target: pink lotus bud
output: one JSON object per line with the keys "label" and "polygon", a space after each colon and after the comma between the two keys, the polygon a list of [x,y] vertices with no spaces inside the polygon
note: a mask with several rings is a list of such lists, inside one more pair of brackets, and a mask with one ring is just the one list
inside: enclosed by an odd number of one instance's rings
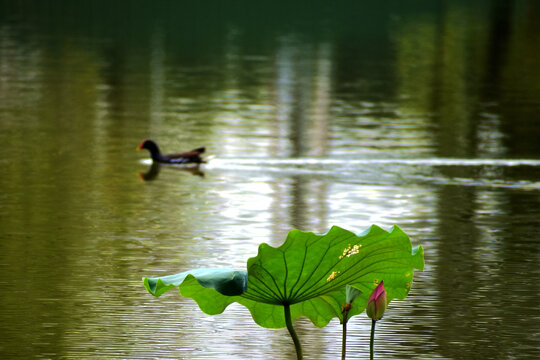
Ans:
{"label": "pink lotus bud", "polygon": [[366,308],[366,313],[371,319],[376,321],[382,318],[385,311],[387,305],[387,301],[386,292],[384,288],[383,282],[382,280],[374,290],[368,300]]}

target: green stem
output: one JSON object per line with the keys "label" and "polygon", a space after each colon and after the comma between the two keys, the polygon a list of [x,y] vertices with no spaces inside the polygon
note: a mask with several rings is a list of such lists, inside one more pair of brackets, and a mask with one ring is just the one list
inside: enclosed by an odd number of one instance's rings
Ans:
{"label": "green stem", "polygon": [[346,335],[347,331],[348,311],[344,313],[343,320],[342,342],[342,355],[341,359],[344,360],[345,360],[346,356]]}
{"label": "green stem", "polygon": [[375,328],[376,320],[372,320],[371,334],[370,341],[370,360],[373,360],[374,358],[374,340]]}
{"label": "green stem", "polygon": [[286,304],[285,306],[284,304],[285,319],[286,325],[289,332],[293,340],[295,347],[297,355],[297,360],[302,360],[303,356],[301,347],[299,339],[293,327],[291,319],[290,305]]}

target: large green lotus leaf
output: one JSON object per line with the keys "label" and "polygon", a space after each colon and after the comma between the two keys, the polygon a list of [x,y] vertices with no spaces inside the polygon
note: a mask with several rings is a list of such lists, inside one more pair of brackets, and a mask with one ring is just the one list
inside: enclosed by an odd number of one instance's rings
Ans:
{"label": "large green lotus leaf", "polygon": [[[354,286],[362,292],[349,313],[349,317],[363,312],[369,295],[378,282],[384,280],[388,302],[394,298],[405,299],[412,282],[414,269],[423,269],[424,264],[422,248],[413,249],[407,235],[395,225],[389,232],[373,225],[365,232],[358,235],[338,227],[332,227],[328,234],[321,235],[292,229],[283,245],[275,248],[266,244],[260,244],[258,255],[248,260],[247,291],[224,294],[212,286],[212,282],[200,281],[197,270],[161,278],[145,279],[145,284],[150,292],[157,296],[170,289],[178,286],[182,296],[193,298],[207,315],[220,313],[231,303],[236,301],[247,307],[256,323],[266,328],[280,328],[285,326],[283,305],[290,304],[292,320],[305,315],[317,326],[324,327],[334,317],[342,318],[341,305],[344,301],[346,285]],[[211,273],[223,269],[205,269]]]}
{"label": "large green lotus leaf", "polygon": [[[284,244],[276,248],[263,243],[259,248],[258,256],[248,260],[248,291],[240,296],[253,301],[279,305],[291,304],[291,315],[293,320],[301,316],[307,316],[316,326],[323,327],[334,317],[342,319],[341,306],[345,299],[346,284],[353,286],[362,292],[349,313],[349,317],[363,312],[369,296],[378,283],[384,280],[388,300],[405,298],[411,286],[414,268],[423,270],[424,264],[422,247],[413,249],[409,237],[396,225],[388,232],[374,225],[365,232],[359,235],[335,226],[327,234],[321,235],[295,230],[290,232]],[[259,311],[255,309],[250,312],[259,325],[266,327],[285,327],[283,312],[278,309],[275,315],[268,316],[268,311]]]}

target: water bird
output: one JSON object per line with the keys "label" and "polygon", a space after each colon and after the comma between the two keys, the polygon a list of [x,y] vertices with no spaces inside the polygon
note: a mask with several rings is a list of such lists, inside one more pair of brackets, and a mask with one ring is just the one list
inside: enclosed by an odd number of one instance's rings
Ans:
{"label": "water bird", "polygon": [[173,164],[195,164],[206,163],[208,159],[203,158],[199,155],[205,152],[205,147],[197,148],[187,152],[172,154],[162,154],[157,144],[152,140],[147,139],[140,144],[137,149],[139,150],[146,149],[150,152],[153,162]]}

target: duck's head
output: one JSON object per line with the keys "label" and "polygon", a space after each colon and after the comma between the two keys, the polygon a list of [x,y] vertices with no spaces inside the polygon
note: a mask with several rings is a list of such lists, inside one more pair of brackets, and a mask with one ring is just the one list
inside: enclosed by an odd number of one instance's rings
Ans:
{"label": "duck's head", "polygon": [[150,151],[152,153],[156,152],[159,153],[159,149],[157,145],[154,141],[147,139],[148,140],[144,140],[137,148],[137,150],[146,149]]}
{"label": "duck's head", "polygon": [[149,150],[152,160],[157,161],[159,161],[162,155],[157,145],[154,141],[150,140],[146,139],[148,140],[144,140],[138,147],[137,150],[145,149]]}

